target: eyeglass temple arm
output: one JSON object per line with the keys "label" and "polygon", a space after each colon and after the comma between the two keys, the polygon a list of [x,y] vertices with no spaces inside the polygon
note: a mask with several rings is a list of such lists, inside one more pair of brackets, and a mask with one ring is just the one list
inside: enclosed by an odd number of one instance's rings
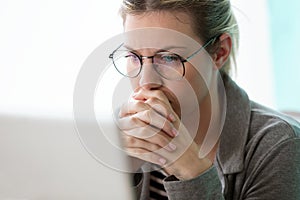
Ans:
{"label": "eyeglass temple arm", "polygon": [[121,48],[121,45],[122,47],[124,43],[121,43],[109,56],[109,58],[112,58],[114,53],[120,48]]}
{"label": "eyeglass temple arm", "polygon": [[203,49],[207,47],[214,39],[218,38],[219,37],[214,37],[212,38],[202,46],[200,47],[202,48],[200,48],[194,52],[194,53],[187,57],[185,61],[187,61],[191,58],[197,54]]}

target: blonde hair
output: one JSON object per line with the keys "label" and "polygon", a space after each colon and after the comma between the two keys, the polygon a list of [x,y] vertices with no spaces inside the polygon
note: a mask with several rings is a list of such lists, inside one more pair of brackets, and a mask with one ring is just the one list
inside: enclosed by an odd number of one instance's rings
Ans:
{"label": "blonde hair", "polygon": [[120,9],[121,16],[125,22],[126,18],[126,15],[131,14],[131,15],[140,14],[151,11],[177,11],[184,12],[191,16],[191,18],[193,21],[193,28],[195,32],[199,36],[202,41],[207,41],[214,38],[210,45],[206,49],[210,54],[214,53],[218,49],[219,41],[219,36],[225,33],[231,34],[232,42],[232,49],[229,58],[222,68],[221,70],[230,75],[231,69],[231,65],[236,66],[236,55],[238,47],[239,37],[239,30],[236,19],[232,11],[231,6],[230,0],[124,0]]}

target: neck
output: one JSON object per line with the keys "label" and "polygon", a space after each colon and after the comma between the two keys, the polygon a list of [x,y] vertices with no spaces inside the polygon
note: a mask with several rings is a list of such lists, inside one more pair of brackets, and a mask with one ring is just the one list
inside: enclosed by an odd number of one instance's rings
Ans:
{"label": "neck", "polygon": [[[194,137],[194,142],[199,145],[200,153],[201,157],[205,157],[210,159],[213,163],[215,158],[218,147],[219,141],[219,137],[221,133],[223,123],[222,122],[223,116],[223,112],[222,105],[220,105],[220,98],[218,88],[217,80],[214,82],[217,84],[210,86],[212,87],[205,97],[203,99],[199,107],[200,118],[199,122],[198,127],[193,135]],[[192,124],[195,123],[195,119],[199,119],[199,118],[193,118],[197,115],[195,110],[190,116],[186,123],[186,127],[196,126]]]}

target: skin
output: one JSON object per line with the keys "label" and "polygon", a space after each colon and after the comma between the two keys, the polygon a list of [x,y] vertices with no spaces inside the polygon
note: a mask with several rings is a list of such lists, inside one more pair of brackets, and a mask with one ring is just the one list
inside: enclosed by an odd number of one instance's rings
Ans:
{"label": "skin", "polygon": [[[210,167],[213,163],[216,153],[217,145],[213,148],[207,156],[203,158],[198,158],[199,150],[209,124],[211,115],[211,104],[218,104],[218,101],[211,101],[207,87],[214,88],[217,96],[217,72],[224,64],[228,58],[231,48],[231,39],[228,34],[224,34],[219,37],[220,45],[217,52],[211,55],[214,65],[207,68],[202,76],[206,76],[209,85],[207,86],[193,65],[189,63],[185,63],[186,72],[185,78],[192,88],[197,97],[197,101],[189,100],[190,92],[185,87],[184,81],[173,81],[167,80],[158,75],[152,67],[150,59],[145,59],[142,71],[138,77],[131,80],[134,93],[131,100],[122,107],[119,114],[120,127],[123,131],[124,146],[127,152],[130,156],[162,166],[165,171],[171,175],[175,175],[178,179],[183,180],[191,179],[199,175]],[[181,32],[192,38],[203,46],[203,41],[197,36],[192,28],[192,21],[188,14],[179,12],[161,11],[154,11],[141,15],[127,15],[124,24],[124,30],[129,31],[141,28],[152,27],[157,27],[170,29]],[[198,129],[195,137],[191,135],[188,128],[194,120],[195,112],[197,108],[201,113],[201,118]],[[148,48],[139,50],[135,53],[145,56],[153,55],[157,50]],[[191,116],[184,122],[181,121],[182,109],[186,117]],[[182,97],[187,101],[178,101],[178,97]],[[176,96],[172,91],[176,90]]]}

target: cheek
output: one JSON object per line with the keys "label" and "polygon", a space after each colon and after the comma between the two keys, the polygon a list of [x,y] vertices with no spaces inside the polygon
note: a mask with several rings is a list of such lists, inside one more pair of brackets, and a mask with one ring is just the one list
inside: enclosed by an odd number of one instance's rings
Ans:
{"label": "cheek", "polygon": [[194,72],[192,73],[188,73],[183,80],[180,81],[180,84],[173,85],[167,86],[175,95],[177,99],[176,104],[172,105],[176,113],[180,113],[182,117],[183,116],[189,116],[196,111],[197,112],[204,98],[208,93],[208,91],[206,85],[204,81],[198,73]]}
{"label": "cheek", "polygon": [[211,82],[212,70],[207,69],[204,71],[205,70],[200,71],[196,70],[193,66],[189,65],[187,65],[186,68],[186,73],[185,77],[188,82],[189,82],[190,86],[197,97],[197,101],[198,105],[200,105],[205,97],[208,95],[208,88]]}
{"label": "cheek", "polygon": [[179,105],[177,105],[178,112],[182,115],[185,116],[191,113],[198,105],[198,98],[196,93],[192,87],[190,86],[192,85],[186,85],[182,87],[178,87],[175,93],[176,97],[177,97],[177,101]]}
{"label": "cheek", "polygon": [[139,86],[139,79],[137,78],[131,78],[130,80],[131,86],[133,91],[135,91],[135,88],[136,90]]}

